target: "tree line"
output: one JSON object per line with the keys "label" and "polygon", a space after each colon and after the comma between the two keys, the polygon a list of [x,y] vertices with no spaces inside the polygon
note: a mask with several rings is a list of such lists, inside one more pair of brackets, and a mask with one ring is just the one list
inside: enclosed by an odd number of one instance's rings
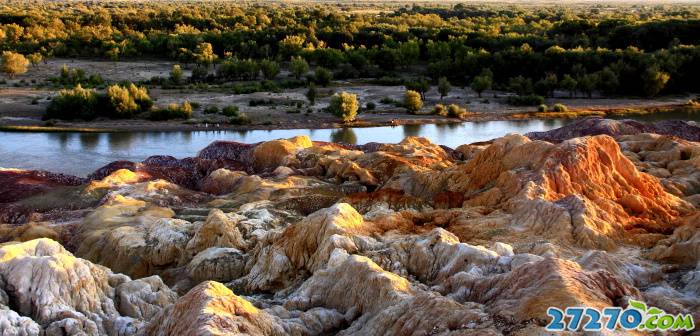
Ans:
{"label": "tree line", "polygon": [[309,64],[321,70],[332,69],[331,78],[366,78],[425,77],[434,85],[443,77],[455,84],[482,90],[494,88],[511,90],[525,96],[533,94],[548,95],[557,89],[585,96],[595,92],[611,95],[635,95],[652,96],[662,93],[699,91],[700,47],[700,5],[617,5],[613,6],[589,5],[522,7],[511,5],[445,5],[417,6],[367,5],[292,5],[284,4],[242,5],[231,2],[190,2],[184,3],[108,2],[17,2],[0,8],[0,49],[6,52],[3,64],[27,65],[14,54],[43,58],[60,57],[87,57],[117,60],[127,58],[167,58],[196,69],[192,76],[206,77],[211,74],[235,80],[276,77],[285,66],[294,74],[307,73]]}

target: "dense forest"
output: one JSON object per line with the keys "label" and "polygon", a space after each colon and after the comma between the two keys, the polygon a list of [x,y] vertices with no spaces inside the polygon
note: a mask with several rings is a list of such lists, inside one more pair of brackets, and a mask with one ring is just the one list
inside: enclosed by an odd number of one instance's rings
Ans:
{"label": "dense forest", "polygon": [[557,89],[589,95],[594,91],[609,95],[653,96],[664,93],[700,92],[700,6],[648,5],[574,5],[570,6],[460,5],[292,5],[277,3],[258,5],[240,5],[233,2],[33,2],[6,2],[0,9],[0,50],[19,53],[36,59],[56,57],[120,59],[145,58],[167,58],[198,70],[192,75],[204,81],[220,78],[250,79],[274,77],[283,65],[300,78],[312,65],[323,78],[372,78],[378,83],[396,83],[407,77],[423,79],[435,85],[442,76],[454,84],[470,86],[477,91],[491,88],[506,89],[525,97],[535,93],[545,96]]}

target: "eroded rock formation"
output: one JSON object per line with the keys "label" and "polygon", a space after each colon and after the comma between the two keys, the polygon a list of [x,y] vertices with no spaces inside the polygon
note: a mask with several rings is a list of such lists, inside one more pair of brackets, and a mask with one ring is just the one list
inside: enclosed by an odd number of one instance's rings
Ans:
{"label": "eroded rock formation", "polygon": [[[262,335],[543,335],[549,306],[625,306],[628,299],[642,300],[674,314],[700,312],[700,214],[698,210],[700,179],[700,144],[672,136],[644,133],[654,129],[598,120],[597,125],[607,130],[584,137],[568,128],[550,133],[549,142],[512,134],[484,143],[463,145],[453,151],[420,138],[408,138],[398,144],[343,145],[313,142],[304,136],[249,145],[219,141],[202,150],[197,158],[179,160],[155,156],[141,163],[116,162],[98,171],[87,180],[58,186],[49,192],[90,200],[50,214],[39,208],[30,209],[24,227],[8,223],[0,227],[0,325],[8,335],[220,335],[239,334]],[[25,206],[28,194],[3,203],[6,208]]]}

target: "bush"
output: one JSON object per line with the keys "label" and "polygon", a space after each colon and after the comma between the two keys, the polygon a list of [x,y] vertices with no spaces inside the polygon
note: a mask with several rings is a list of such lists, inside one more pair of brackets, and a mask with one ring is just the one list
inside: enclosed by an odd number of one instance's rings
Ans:
{"label": "bush", "polygon": [[333,74],[328,70],[322,67],[318,67],[315,71],[315,75],[314,77],[315,83],[316,83],[324,87],[328,86],[333,78]]}
{"label": "bush", "polygon": [[178,64],[173,65],[173,66],[169,76],[170,81],[175,84],[179,84],[182,79],[183,73],[180,65]]}
{"label": "bush", "polygon": [[229,117],[234,117],[239,115],[239,109],[237,106],[231,105],[232,106],[227,106],[222,109],[222,114]]}
{"label": "bush", "polygon": [[270,105],[275,104],[273,103],[275,102],[270,99],[267,100],[263,99],[254,99],[249,101],[248,105],[252,107],[264,105]]}
{"label": "bush", "polygon": [[145,87],[138,87],[131,83],[128,88],[117,85],[113,85],[108,88],[106,94],[106,100],[107,104],[106,109],[111,117],[120,118],[130,118],[142,112],[150,110],[153,105],[153,103]]}
{"label": "bush", "polygon": [[183,119],[187,119],[191,118],[192,114],[192,108],[189,102],[187,100],[180,105],[174,103],[170,104],[167,108],[163,109],[158,109],[152,110],[149,116],[149,120],[160,120]]}
{"label": "bush", "polygon": [[558,104],[554,104],[552,108],[552,111],[557,112],[566,112],[568,111],[568,107],[563,104],[557,103]]}
{"label": "bush", "polygon": [[215,114],[219,113],[219,109],[217,106],[213,105],[212,106],[208,106],[208,107],[204,109],[203,113],[206,114]]}
{"label": "bush", "polygon": [[544,97],[537,95],[521,95],[519,96],[512,96],[508,97],[508,104],[516,106],[536,106],[544,104]]}
{"label": "bush", "polygon": [[380,78],[371,80],[370,83],[379,85],[388,86],[396,86],[403,85],[404,81],[402,78],[385,76]]}
{"label": "bush", "polygon": [[383,97],[380,101],[380,103],[388,105],[396,105],[397,102],[393,99],[389,97]]}
{"label": "bush", "polygon": [[24,55],[10,51],[3,51],[0,57],[0,71],[9,75],[10,79],[14,77],[14,75],[26,73],[30,62],[26,59]]}
{"label": "bush", "polygon": [[272,60],[265,59],[267,60],[262,60],[259,65],[264,78],[270,80],[274,79],[280,72],[280,67],[278,63]]}
{"label": "bush", "polygon": [[548,110],[548,106],[544,104],[540,104],[542,105],[539,105],[537,110],[539,111],[537,112],[547,112]]}
{"label": "bush", "polygon": [[59,77],[53,77],[48,80],[58,84],[66,86],[68,85],[73,86],[80,84],[84,86],[88,86],[93,87],[101,85],[105,82],[100,75],[94,74],[87,76],[84,70],[80,69],[70,69],[67,65],[63,65],[60,71]]}
{"label": "bush", "polygon": [[444,116],[448,116],[447,109],[443,104],[437,104],[433,107],[433,111],[432,114],[437,115]]}
{"label": "bush", "polygon": [[366,105],[366,109],[369,110],[374,110],[376,108],[376,104],[373,102],[367,102]]}
{"label": "bush", "polygon": [[191,78],[190,76],[192,82],[200,82],[205,81],[208,75],[209,75],[209,71],[208,67],[202,66],[197,66],[192,70],[191,74]]}
{"label": "bush", "polygon": [[455,118],[461,118],[465,117],[468,113],[466,109],[459,106],[455,104],[450,104],[447,109],[447,113],[448,117]]}
{"label": "bush", "polygon": [[61,90],[58,96],[52,99],[43,118],[44,120],[53,119],[64,119],[68,120],[77,119],[91,120],[97,116],[96,112],[98,103],[97,95],[94,90],[84,89],[78,84],[74,89],[68,90]]}
{"label": "bush", "polygon": [[245,113],[239,112],[238,115],[230,118],[229,121],[230,124],[239,125],[247,125],[251,123],[250,119],[249,118]]}
{"label": "bush", "polygon": [[405,94],[404,102],[404,106],[409,112],[414,114],[420,110],[423,106],[423,102],[419,93],[415,91],[411,90],[407,90]]}
{"label": "bush", "polygon": [[356,117],[359,106],[357,95],[345,92],[341,92],[333,95],[331,98],[330,104],[328,108],[328,112],[332,113],[342,119],[343,122],[353,121]]}
{"label": "bush", "polygon": [[317,92],[315,86],[315,85],[313,82],[309,84],[309,87],[306,93],[306,96],[308,100],[310,105],[314,105],[317,97]]}

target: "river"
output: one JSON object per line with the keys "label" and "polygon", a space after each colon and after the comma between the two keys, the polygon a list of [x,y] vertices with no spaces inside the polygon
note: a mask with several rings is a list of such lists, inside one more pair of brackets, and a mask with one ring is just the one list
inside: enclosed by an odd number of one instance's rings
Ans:
{"label": "river", "polygon": [[180,158],[196,155],[199,150],[216,140],[226,140],[251,143],[306,134],[313,140],[362,144],[370,142],[397,143],[407,136],[423,136],[435,143],[455,148],[462,144],[488,140],[510,133],[518,133],[522,134],[533,131],[543,131],[563,126],[567,121],[563,119],[552,119],[546,120],[532,119],[527,120],[468,122],[456,124],[437,124],[335,129],[302,129],[280,130],[162,132],[77,133],[9,132],[0,132],[0,167],[8,168],[37,169],[83,176],[110,162],[120,160],[141,161],[152,155],[170,155]]}

